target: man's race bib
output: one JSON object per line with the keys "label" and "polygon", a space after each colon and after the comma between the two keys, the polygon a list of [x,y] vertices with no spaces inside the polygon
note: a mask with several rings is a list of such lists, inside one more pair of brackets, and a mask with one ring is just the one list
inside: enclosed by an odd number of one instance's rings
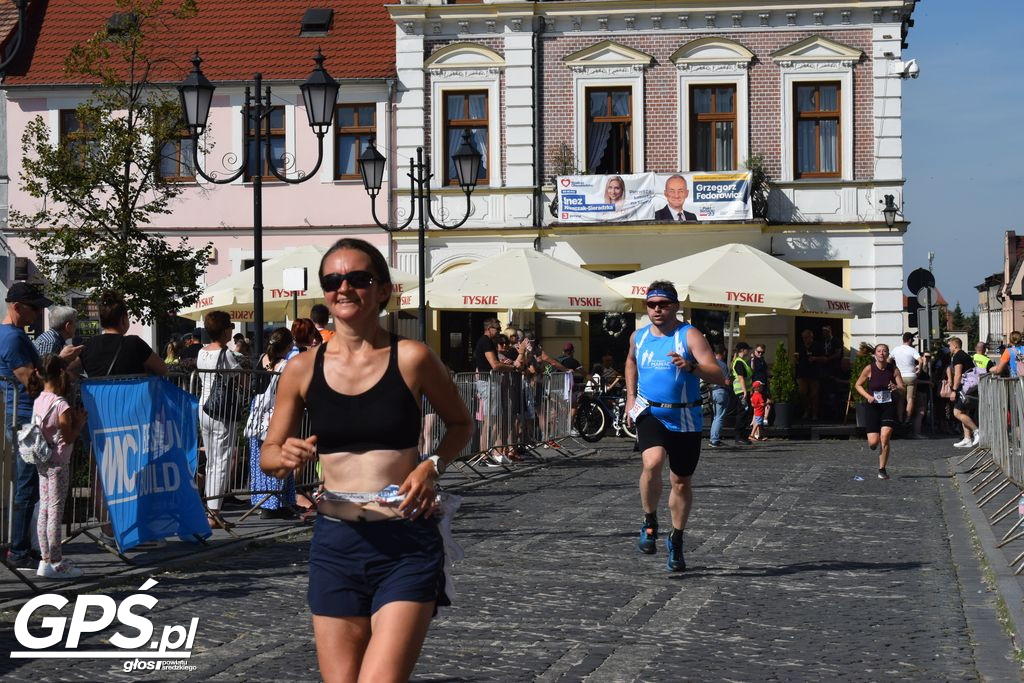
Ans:
{"label": "man's race bib", "polygon": [[891,391],[887,390],[882,390],[873,392],[874,400],[877,403],[888,403],[892,402],[892,398]]}
{"label": "man's race bib", "polygon": [[644,397],[638,394],[635,400],[634,405],[630,411],[629,414],[630,419],[634,421],[650,406]]}

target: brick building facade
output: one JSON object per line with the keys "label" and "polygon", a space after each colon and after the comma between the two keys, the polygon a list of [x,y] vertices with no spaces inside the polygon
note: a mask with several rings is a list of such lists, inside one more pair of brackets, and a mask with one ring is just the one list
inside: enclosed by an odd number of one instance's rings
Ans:
{"label": "brick building facade", "polygon": [[[716,3],[714,7],[686,0],[640,3],[611,0],[540,2],[489,0],[477,3],[412,0],[388,7],[396,26],[397,92],[394,107],[394,158],[409,159],[422,145],[430,157],[437,184],[443,188],[448,151],[444,143],[458,124],[469,126],[490,170],[472,196],[473,216],[460,231],[430,231],[427,242],[427,275],[434,275],[515,246],[537,248],[578,266],[614,276],[733,241],[751,244],[869,298],[875,306],[872,318],[833,323],[849,346],[867,339],[897,343],[902,332],[903,218],[890,230],[880,213],[885,194],[901,206],[903,189],[901,97],[904,79],[917,73],[902,57],[915,0],[829,0],[812,6],[804,3]],[[625,114],[624,166],[615,170],[623,173],[737,169],[758,155],[772,183],[767,217],[741,222],[687,224],[621,223],[561,225],[549,211],[555,176],[588,169],[586,97],[601,89],[619,92]],[[713,169],[695,168],[696,115],[691,110],[696,88],[725,87],[731,105],[729,146],[734,159]],[[585,360],[618,347],[601,332],[600,317],[571,315],[524,316],[505,311],[493,313],[536,327],[550,349],[566,340],[575,342]],[[434,313],[432,340],[453,365],[460,365],[465,352],[455,341],[479,336],[474,315],[455,312]],[[807,110],[803,93],[813,91],[819,111],[831,101],[832,135],[817,137],[817,173],[806,173],[808,139],[796,125]],[[820,323],[778,316],[746,316],[739,333],[752,341],[793,341],[800,328]],[[394,236],[397,267],[416,270],[417,251],[414,234]],[[435,193],[436,210],[461,216],[466,200],[456,187]],[[449,104],[471,101],[463,107],[470,121],[454,121]],[[722,321],[696,310],[688,313],[712,328]],[[406,200],[400,181],[395,185],[398,207]]]}

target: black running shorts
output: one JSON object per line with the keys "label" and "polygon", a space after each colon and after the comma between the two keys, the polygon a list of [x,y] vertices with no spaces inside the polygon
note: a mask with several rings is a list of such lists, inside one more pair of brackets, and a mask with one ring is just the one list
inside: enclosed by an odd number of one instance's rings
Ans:
{"label": "black running shorts", "polygon": [[891,401],[886,403],[869,403],[867,406],[866,433],[880,433],[882,427],[894,428],[896,420],[896,403]]}
{"label": "black running shorts", "polygon": [[690,477],[694,472],[699,460],[702,436],[702,432],[677,432],[670,430],[658,419],[648,412],[640,415],[636,423],[639,448],[641,452],[653,447],[664,447],[669,457],[670,470],[679,477]]}

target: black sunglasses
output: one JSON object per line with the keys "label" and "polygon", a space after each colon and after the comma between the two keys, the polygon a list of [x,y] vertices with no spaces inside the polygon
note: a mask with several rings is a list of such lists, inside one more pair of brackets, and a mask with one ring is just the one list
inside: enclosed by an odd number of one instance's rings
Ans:
{"label": "black sunglasses", "polygon": [[665,300],[661,300],[653,301],[650,300],[646,302],[646,307],[653,310],[656,309],[667,309],[672,306],[675,302]]}
{"label": "black sunglasses", "polygon": [[357,270],[345,274],[337,273],[329,273],[320,276],[320,283],[324,293],[338,291],[346,280],[352,288],[361,289],[365,289],[376,282],[376,278],[374,274],[368,271]]}

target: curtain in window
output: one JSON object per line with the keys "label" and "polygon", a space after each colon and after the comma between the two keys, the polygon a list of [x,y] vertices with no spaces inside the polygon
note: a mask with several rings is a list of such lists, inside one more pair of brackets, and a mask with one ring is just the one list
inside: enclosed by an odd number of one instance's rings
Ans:
{"label": "curtain in window", "polygon": [[599,166],[604,156],[610,138],[611,130],[611,123],[591,123],[589,126],[588,136],[587,167],[590,172],[594,172]]}
{"label": "curtain in window", "polygon": [[454,128],[449,130],[448,141],[448,149],[446,154],[448,170],[448,180],[457,180],[458,176],[456,170],[454,156],[461,144],[463,129]]}
{"label": "curtain in window", "polygon": [[488,172],[487,143],[487,128],[477,128],[471,130],[471,144],[481,156],[481,162],[478,174],[478,179],[486,177]]}
{"label": "curtain in window", "polygon": [[486,96],[482,94],[478,95],[471,95],[469,98],[469,119],[486,120],[488,117]]}
{"label": "curtain in window", "polygon": [[285,157],[285,140],[283,136],[279,138],[272,138],[270,141],[271,145],[270,158],[271,162],[278,171],[283,173],[285,166],[284,155]]}
{"label": "curtain in window", "polygon": [[821,111],[838,111],[838,88],[834,86],[821,86],[819,90],[819,105],[818,109]]}
{"label": "curtain in window", "polygon": [[180,141],[180,176],[185,177],[195,177],[194,160],[194,144],[192,138],[182,138]]}
{"label": "curtain in window", "polygon": [[817,170],[816,148],[815,144],[816,132],[816,126],[814,121],[799,121],[797,125],[797,139],[796,143],[797,151],[797,166],[798,172],[813,172]]}
{"label": "curtain in window", "polygon": [[174,142],[167,142],[162,146],[159,170],[160,175],[164,177],[177,176],[176,146]]}
{"label": "curtain in window", "polygon": [[612,92],[612,116],[629,116],[630,112],[630,94],[628,91]]}
{"label": "curtain in window", "polygon": [[714,170],[728,170],[732,169],[733,163],[734,134],[732,122],[719,122],[715,124],[715,142],[716,146],[715,153],[716,164]]}
{"label": "curtain in window", "polygon": [[355,174],[355,156],[354,152],[355,140],[354,136],[348,135],[343,135],[338,138],[337,159],[337,173],[341,175]]}
{"label": "curtain in window", "polygon": [[695,122],[693,129],[694,133],[693,146],[694,151],[693,162],[694,166],[692,170],[697,171],[706,171],[711,170],[711,124],[707,122]]}
{"label": "curtain in window", "polygon": [[819,122],[820,150],[821,157],[820,164],[820,171],[824,173],[833,173],[838,172],[838,121],[833,119],[824,119]]}

